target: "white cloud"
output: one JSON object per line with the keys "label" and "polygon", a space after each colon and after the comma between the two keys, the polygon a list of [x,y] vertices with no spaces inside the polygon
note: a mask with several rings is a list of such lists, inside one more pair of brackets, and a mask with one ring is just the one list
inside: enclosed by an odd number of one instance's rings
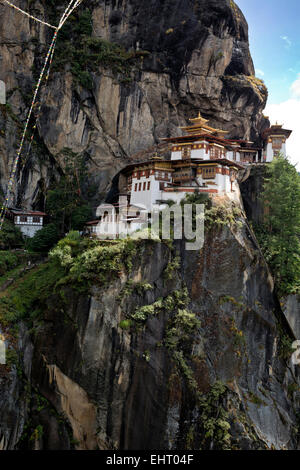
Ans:
{"label": "white cloud", "polygon": [[285,47],[290,48],[292,44],[291,40],[287,37],[289,36],[280,36],[280,37],[285,43]]}
{"label": "white cloud", "polygon": [[[300,171],[300,95],[299,93],[299,99],[293,98],[281,103],[277,104],[268,104],[263,114],[268,115],[272,125],[277,122],[284,125],[282,126],[293,131],[290,137],[287,141],[287,154],[291,159],[292,163],[294,164],[298,163],[297,170]],[[300,78],[296,81],[300,81]],[[291,86],[296,89],[296,85],[295,87]]]}
{"label": "white cloud", "polygon": [[300,73],[298,77],[295,81],[294,81],[290,88],[291,93],[294,98],[300,98]]}
{"label": "white cloud", "polygon": [[256,75],[259,76],[263,77],[265,75],[264,71],[260,69],[256,69]]}

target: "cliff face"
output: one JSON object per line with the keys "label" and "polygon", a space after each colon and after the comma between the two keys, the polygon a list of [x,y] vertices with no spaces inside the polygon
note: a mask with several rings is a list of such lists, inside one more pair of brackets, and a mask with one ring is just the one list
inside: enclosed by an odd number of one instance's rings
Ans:
{"label": "cliff face", "polygon": [[[42,316],[32,325],[30,337],[23,326],[19,336],[19,352],[23,377],[19,382],[19,393],[14,402],[14,414],[22,405],[26,424],[18,419],[1,421],[1,431],[7,448],[84,449],[297,449],[298,442],[299,381],[297,367],[292,365],[288,339],[289,332],[279,305],[273,293],[273,281],[243,216],[237,216],[234,223],[217,220],[206,234],[204,246],[200,251],[185,251],[185,244],[177,243],[172,247],[159,242],[147,241],[138,243],[131,268],[121,270],[115,280],[94,283],[91,295],[81,294],[71,287],[64,287],[62,294],[49,294],[48,300],[42,304]],[[23,383],[31,391],[30,400],[24,401]],[[3,395],[0,410],[7,408],[8,395]]]}
{"label": "cliff face", "polygon": [[[62,268],[57,266],[49,278],[43,280],[48,264],[35,268],[1,289],[0,322],[11,348],[8,366],[0,366],[0,448],[9,449],[228,449],[295,449],[299,447],[299,372],[291,363],[291,332],[273,290],[273,281],[245,217],[234,208],[230,217],[221,207],[207,231],[203,248],[195,252],[186,251],[184,243],[138,242],[130,263],[119,266],[120,256],[108,257],[114,246],[107,245],[107,259],[95,259],[85,283],[93,281],[90,291],[69,281],[55,285],[60,279]],[[70,20],[72,25],[61,34],[47,90],[43,90],[43,106],[34,143],[27,157],[28,141],[19,171],[17,194],[20,203],[42,208],[47,187],[62,174],[64,167],[63,149],[83,155],[88,173],[85,188],[96,188],[91,197],[95,203],[103,199],[114,175],[137,152],[158,143],[161,137],[179,134],[182,126],[200,110],[214,125],[228,130],[228,136],[258,140],[261,129],[267,124],[261,114],[266,98],[266,89],[255,78],[249,50],[246,20],[233,1],[199,0],[147,1],[92,1]],[[0,108],[1,185],[4,191],[33,88],[51,32],[0,4],[0,78],[5,80],[8,88],[8,105]],[[55,24],[65,2],[19,1],[18,5]],[[241,185],[247,215],[255,220],[262,216],[258,201],[259,179],[250,177]],[[35,295],[38,282],[42,283],[42,296]],[[98,274],[106,265],[110,267],[105,276]],[[22,284],[24,296],[18,298]],[[93,27],[90,35],[89,18]]]}
{"label": "cliff face", "polygon": [[[64,167],[62,152],[65,148],[84,156],[89,176],[86,186],[96,188],[91,196],[95,202],[103,199],[113,176],[129,161],[132,155],[158,143],[160,138],[180,134],[180,126],[186,125],[188,117],[194,117],[200,110],[213,125],[229,130],[229,137],[248,138],[258,142],[261,129],[268,124],[261,113],[266,101],[267,91],[263,84],[254,77],[254,69],[249,51],[247,23],[238,7],[230,0],[176,0],[140,2],[136,0],[125,1],[99,0],[83,4],[77,14],[71,18],[67,32],[60,32],[54,65],[47,88],[42,94],[42,110],[34,143],[27,155],[28,141],[21,163],[15,200],[28,206],[43,207],[45,192],[50,183],[59,177]],[[1,188],[5,191],[10,168],[32,94],[32,89],[42,65],[47,45],[50,41],[51,30],[32,21],[1,3],[0,10],[0,76],[7,84],[8,106],[1,106],[0,115]],[[19,0],[17,5],[56,25],[66,2],[52,2]],[[92,23],[92,30],[82,19],[90,16]],[[112,44],[119,44],[119,50]]]}
{"label": "cliff face", "polygon": [[[248,219],[258,226],[264,221],[264,205],[261,196],[263,189],[264,179],[266,176],[266,166],[263,164],[253,166],[249,169],[245,170],[243,175],[241,177],[240,189],[246,214]],[[299,295],[295,294],[290,294],[282,296],[280,299],[282,309],[296,339],[300,337],[300,302]]]}

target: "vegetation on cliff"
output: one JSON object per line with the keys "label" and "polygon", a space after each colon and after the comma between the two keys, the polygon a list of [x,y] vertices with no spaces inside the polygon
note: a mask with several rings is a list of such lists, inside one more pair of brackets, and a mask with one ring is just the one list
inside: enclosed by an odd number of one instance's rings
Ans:
{"label": "vegetation on cliff", "polygon": [[149,54],[147,51],[128,51],[123,47],[115,43],[110,42],[101,38],[93,37],[92,18],[92,14],[90,10],[86,9],[71,16],[69,22],[65,24],[60,33],[54,60],[54,70],[61,70],[61,67],[67,64],[71,64],[71,71],[77,83],[87,89],[93,89],[93,83],[92,72],[96,72],[100,66],[111,70],[114,75],[119,75],[122,82],[131,81],[130,73],[137,60]]}
{"label": "vegetation on cliff", "polygon": [[[39,266],[35,266],[27,272],[22,272],[22,276],[13,276],[12,282],[2,293],[0,297],[0,324],[7,327],[16,325],[20,320],[26,320],[31,326],[35,320],[42,320],[47,308],[47,301],[55,294],[64,304],[64,289],[69,287],[80,292],[89,294],[91,285],[104,286],[125,272],[129,273],[133,264],[133,260],[137,254],[140,245],[139,241],[125,240],[105,243],[81,238],[78,232],[70,232],[67,237],[60,240],[56,246],[50,253],[50,259]],[[7,252],[0,252],[0,275],[6,271],[15,274],[12,270],[20,265],[32,255],[14,254]],[[0,289],[4,280],[0,280]]]}
{"label": "vegetation on cliff", "polygon": [[288,160],[279,155],[268,167],[262,196],[265,208],[264,221],[260,226],[255,228],[259,241],[267,261],[274,276],[278,292],[281,295],[299,292],[300,286],[300,177],[295,168]]}
{"label": "vegetation on cliff", "polygon": [[60,153],[64,163],[64,172],[59,181],[52,185],[47,193],[46,200],[46,211],[51,217],[51,221],[57,225],[58,233],[62,236],[67,232],[71,230],[82,230],[85,223],[92,215],[92,210],[85,197],[83,197],[83,188],[87,175],[86,167],[84,157],[71,151],[72,150],[66,148]]}
{"label": "vegetation on cliff", "polygon": [[18,248],[22,247],[24,243],[23,237],[21,232],[12,222],[5,220],[3,224],[2,228],[0,232],[0,249],[2,250]]}

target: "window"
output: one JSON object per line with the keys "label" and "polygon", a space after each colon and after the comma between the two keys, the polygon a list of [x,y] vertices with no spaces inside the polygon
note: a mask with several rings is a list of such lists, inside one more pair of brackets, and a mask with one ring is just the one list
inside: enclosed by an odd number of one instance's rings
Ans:
{"label": "window", "polygon": [[38,216],[33,216],[33,223],[40,223],[40,217]]}
{"label": "window", "polygon": [[134,191],[137,191],[137,183],[135,183]]}
{"label": "window", "polygon": [[219,148],[212,146],[214,147],[211,147],[210,151],[210,155],[211,159],[214,158],[220,158],[221,156],[221,150]]}
{"label": "window", "polygon": [[202,174],[204,179],[210,179],[215,178],[216,172],[216,168],[214,167],[205,167],[207,168],[203,168],[203,170]]}
{"label": "window", "polygon": [[139,187],[138,191],[141,191],[141,187],[142,183],[139,183]]}
{"label": "window", "polygon": [[147,190],[150,190],[150,180],[147,184]]}
{"label": "window", "polygon": [[183,146],[182,153],[182,158],[185,159],[189,159],[191,156],[191,148],[186,146],[184,148]]}
{"label": "window", "polygon": [[146,187],[146,182],[144,182],[143,185],[143,191],[145,191]]}
{"label": "window", "polygon": [[282,145],[282,143],[283,143],[281,138],[273,138],[272,143],[272,148],[277,150],[281,149]]}
{"label": "window", "polygon": [[27,222],[27,217],[25,216],[20,216],[20,222]]}

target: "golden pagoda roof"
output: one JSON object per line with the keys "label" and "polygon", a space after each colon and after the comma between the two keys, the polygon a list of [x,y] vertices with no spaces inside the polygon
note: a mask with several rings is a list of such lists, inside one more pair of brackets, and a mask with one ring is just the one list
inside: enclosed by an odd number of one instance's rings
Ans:
{"label": "golden pagoda roof", "polygon": [[196,118],[190,118],[189,121],[199,125],[202,124],[204,124],[210,120],[208,120],[202,117],[200,112],[199,110],[198,115]]}
{"label": "golden pagoda roof", "polygon": [[219,129],[213,128],[207,125],[208,120],[202,117],[200,111],[197,117],[188,120],[193,123],[192,125],[188,126],[180,127],[190,135],[197,134],[203,132],[216,135],[221,134],[227,134],[227,131],[226,131]]}

